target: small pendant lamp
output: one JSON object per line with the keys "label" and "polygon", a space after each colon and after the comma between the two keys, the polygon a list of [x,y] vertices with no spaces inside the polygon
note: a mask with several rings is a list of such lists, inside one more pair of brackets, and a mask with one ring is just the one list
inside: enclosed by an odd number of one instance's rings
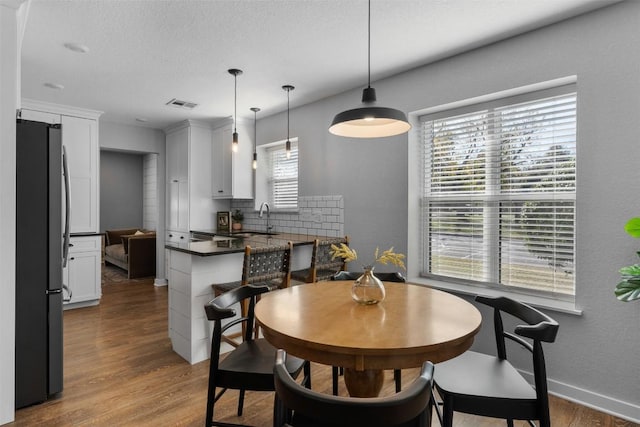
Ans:
{"label": "small pendant lamp", "polygon": [[257,114],[260,110],[261,109],[257,107],[253,107],[249,109],[254,112],[254,144],[253,157],[252,166],[253,170],[257,170],[257,153],[256,149],[257,143]]}
{"label": "small pendant lamp", "polygon": [[291,154],[291,144],[289,135],[290,113],[289,95],[290,91],[294,90],[295,88],[294,86],[290,85],[285,85],[281,88],[287,92],[287,138],[285,146],[286,152],[286,158],[290,160]]}
{"label": "small pendant lamp", "polygon": [[375,89],[370,86],[371,78],[371,0],[369,0],[368,5],[368,86],[363,91],[362,99],[363,107],[344,111],[335,116],[329,130],[331,133],[339,136],[361,138],[373,138],[393,136],[408,132],[411,127],[407,120],[406,116],[402,111],[392,108],[375,106],[376,98]]}
{"label": "small pendant lamp", "polygon": [[234,130],[232,138],[232,151],[237,153],[238,149],[238,135],[236,125],[237,127],[237,76],[243,74],[242,70],[238,69],[229,69],[228,72],[234,76]]}

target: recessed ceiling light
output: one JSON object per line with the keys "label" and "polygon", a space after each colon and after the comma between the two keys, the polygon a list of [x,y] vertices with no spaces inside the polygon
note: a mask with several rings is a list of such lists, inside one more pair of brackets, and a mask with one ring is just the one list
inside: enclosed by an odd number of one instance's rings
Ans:
{"label": "recessed ceiling light", "polygon": [[44,83],[44,86],[51,89],[58,90],[63,90],[64,88],[64,86],[60,84],[47,82],[48,83]]}
{"label": "recessed ceiling light", "polygon": [[64,47],[74,52],[81,53],[85,53],[89,51],[89,48],[85,45],[77,43],[66,43],[65,42]]}

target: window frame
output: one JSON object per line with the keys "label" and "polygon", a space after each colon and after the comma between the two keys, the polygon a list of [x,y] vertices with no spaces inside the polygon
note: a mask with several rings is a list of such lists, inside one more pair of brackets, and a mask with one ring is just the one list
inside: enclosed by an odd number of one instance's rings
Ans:
{"label": "window frame", "polygon": [[[563,194],[573,201],[572,241],[573,245],[573,294],[562,294],[550,292],[539,292],[530,288],[518,288],[497,283],[434,275],[428,272],[428,249],[425,241],[428,237],[429,225],[425,226],[425,219],[423,215],[427,201],[425,194],[426,178],[429,174],[425,162],[422,125],[425,120],[435,120],[473,112],[484,109],[493,109],[534,100],[541,100],[549,97],[574,93],[576,97],[576,120],[575,129],[576,143],[574,157],[577,171],[577,96],[577,87],[574,79],[564,79],[553,84],[541,84],[486,96],[482,98],[433,108],[428,111],[417,112],[412,114],[418,130],[414,138],[415,144],[413,148],[419,159],[413,167],[417,167],[419,193],[417,202],[413,206],[418,212],[409,223],[419,228],[418,238],[412,238],[410,225],[409,246],[414,248],[414,253],[419,256],[417,268],[412,269],[420,278],[428,279],[429,284],[437,283],[439,287],[448,288],[471,294],[514,294],[521,299],[528,299],[533,302],[545,301],[548,303],[538,305],[551,306],[567,312],[579,312],[575,308],[575,297],[577,292],[576,279],[576,267],[577,205],[576,201],[577,178],[574,182],[573,192]],[[500,262],[500,248],[491,255],[494,266]],[[492,248],[499,246],[499,233],[495,233],[497,241],[492,243]],[[494,208],[500,212],[500,203]],[[408,208],[412,209],[411,201]],[[496,175],[501,176],[499,170]],[[411,161],[411,148],[409,152]]]}
{"label": "window frame", "polygon": [[297,187],[295,201],[295,205],[280,206],[275,204],[273,190],[274,192],[273,182],[275,178],[273,173],[272,156],[273,151],[284,150],[287,142],[284,140],[263,144],[256,147],[257,157],[257,167],[255,177],[255,209],[259,210],[261,203],[266,201],[270,206],[271,212],[297,212],[299,208],[299,143],[297,136],[296,138],[290,138],[292,152],[296,152],[295,156],[297,161],[296,180]]}

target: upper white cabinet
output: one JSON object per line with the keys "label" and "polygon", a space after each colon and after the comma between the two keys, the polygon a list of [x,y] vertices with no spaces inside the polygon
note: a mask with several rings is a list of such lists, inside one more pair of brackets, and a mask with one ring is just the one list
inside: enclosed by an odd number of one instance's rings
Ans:
{"label": "upper white cabinet", "polygon": [[239,135],[238,152],[232,152],[232,145],[233,123],[229,122],[215,129],[213,133],[212,182],[212,197],[222,199],[253,199],[253,187],[252,183],[253,171],[251,166],[253,147],[253,134],[250,128],[238,122],[237,129]]}
{"label": "upper white cabinet", "polygon": [[187,233],[192,229],[210,229],[214,227],[215,210],[211,196],[211,175],[212,129],[209,123],[192,120],[187,120],[165,130],[166,135],[167,171],[167,231]]}
{"label": "upper white cabinet", "polygon": [[99,158],[98,119],[101,112],[30,100],[23,100],[21,114],[21,119],[62,124],[62,142],[66,149],[70,183],[70,200],[71,204],[70,227],[70,233],[99,233]]}

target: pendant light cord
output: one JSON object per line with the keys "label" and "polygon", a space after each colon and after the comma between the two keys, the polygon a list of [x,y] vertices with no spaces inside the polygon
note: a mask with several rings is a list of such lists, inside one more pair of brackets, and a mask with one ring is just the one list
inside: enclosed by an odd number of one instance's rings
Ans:
{"label": "pendant light cord", "polygon": [[234,133],[237,133],[237,74],[235,74],[234,77]]}
{"label": "pendant light cord", "polygon": [[371,44],[371,0],[369,0],[368,3],[368,86],[370,89],[371,75],[371,50],[370,46]]}
{"label": "pendant light cord", "polygon": [[290,93],[290,89],[287,89],[287,141],[289,141],[289,134],[290,122],[289,118],[290,112],[290,103],[289,99],[290,99],[289,95]]}

